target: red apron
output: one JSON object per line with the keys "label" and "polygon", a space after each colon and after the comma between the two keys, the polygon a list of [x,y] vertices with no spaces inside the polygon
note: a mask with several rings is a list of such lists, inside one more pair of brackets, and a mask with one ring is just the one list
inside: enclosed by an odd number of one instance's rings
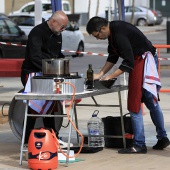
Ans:
{"label": "red apron", "polygon": [[128,109],[131,113],[132,112],[138,113],[140,111],[142,95],[143,76],[144,68],[144,64],[145,60],[140,56],[136,56],[138,57],[135,57],[134,65],[134,69],[130,72],[129,76],[129,80],[128,87],[129,85],[128,96]]}

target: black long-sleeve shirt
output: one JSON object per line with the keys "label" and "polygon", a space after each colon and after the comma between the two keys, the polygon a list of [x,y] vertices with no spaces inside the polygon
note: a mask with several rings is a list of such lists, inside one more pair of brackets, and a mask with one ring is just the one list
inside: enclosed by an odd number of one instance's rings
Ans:
{"label": "black long-sleeve shirt", "polygon": [[60,35],[56,35],[52,32],[47,23],[48,22],[44,22],[34,27],[29,34],[26,48],[25,59],[22,66],[22,70],[27,73],[35,72],[39,72],[42,71],[42,59],[59,58],[64,58],[64,56],[61,52],[62,44],[62,37],[60,33]]}
{"label": "black long-sleeve shirt", "polygon": [[130,24],[123,21],[113,21],[111,22],[110,23],[110,35],[108,39],[109,43],[108,48],[109,57],[108,55],[107,61],[116,64],[117,60],[118,62],[119,57],[123,58],[123,60],[120,66],[119,65],[119,69],[126,72],[129,72],[133,69],[134,65],[134,59],[136,56],[140,56],[146,52],[149,51],[154,55],[156,51],[155,47],[152,44],[140,30],[136,27]]}

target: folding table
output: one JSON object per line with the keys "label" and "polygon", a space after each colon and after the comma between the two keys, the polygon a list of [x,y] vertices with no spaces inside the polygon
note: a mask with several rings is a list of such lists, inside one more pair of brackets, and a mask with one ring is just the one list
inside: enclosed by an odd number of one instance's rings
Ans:
{"label": "folding table", "polygon": [[[114,136],[116,137],[123,138],[123,141],[124,147],[126,146],[125,135],[123,117],[122,105],[121,96],[121,91],[127,90],[128,88],[127,86],[121,85],[118,85],[114,86],[110,89],[95,90],[95,89],[92,91],[85,91],[81,93],[76,93],[75,96],[73,104],[70,113],[70,117],[72,121],[73,119],[73,115],[75,115],[75,122],[78,129],[78,123],[77,114],[76,106],[90,106],[118,107],[120,108],[121,123],[122,131],[122,136]],[[42,115],[36,114],[38,115],[32,114],[28,114],[28,108],[29,100],[53,100],[57,101],[66,100],[71,100],[73,95],[74,94],[44,94],[26,93],[16,93],[15,95],[15,99],[18,100],[24,100],[26,101],[25,114],[24,124],[23,131],[21,146],[20,155],[20,165],[22,165],[22,160],[24,149],[24,143],[26,127],[27,119],[28,116],[45,117],[64,117],[67,115]],[[119,105],[99,105],[97,102],[94,97],[95,96],[111,93],[115,93],[116,91],[118,94]],[[93,100],[95,104],[94,105],[92,104],[78,104],[77,103],[75,107],[75,100],[77,99],[84,98],[88,98],[86,97],[91,97]],[[70,149],[70,142],[72,130],[72,126],[70,122],[69,127],[68,142],[67,155],[69,155]],[[69,160],[69,158],[66,159],[66,164],[68,164]]]}

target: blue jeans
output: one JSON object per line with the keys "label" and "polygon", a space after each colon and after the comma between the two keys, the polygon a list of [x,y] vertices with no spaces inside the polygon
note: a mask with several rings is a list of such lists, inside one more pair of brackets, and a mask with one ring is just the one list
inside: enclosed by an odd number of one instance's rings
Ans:
{"label": "blue jeans", "polygon": [[[163,137],[167,137],[167,135],[164,126],[164,120],[161,108],[160,107],[158,102],[155,103],[155,102],[151,93],[144,89],[143,88],[142,95],[142,100],[148,109],[149,109],[151,118],[154,125],[155,125],[157,134],[157,139],[159,140],[163,138]],[[139,113],[136,113],[130,112],[131,117],[132,121],[132,125],[134,134],[134,144],[139,146],[143,146],[146,145],[145,142],[144,128],[143,121],[142,109],[140,109]],[[157,54],[154,57],[156,65],[158,64]]]}

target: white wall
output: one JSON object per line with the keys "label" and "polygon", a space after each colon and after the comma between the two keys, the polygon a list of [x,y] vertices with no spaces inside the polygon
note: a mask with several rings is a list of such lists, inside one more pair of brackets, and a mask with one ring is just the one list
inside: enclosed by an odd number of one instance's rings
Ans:
{"label": "white wall", "polygon": [[[98,15],[100,16],[101,15],[104,13],[105,14],[105,10],[108,10],[108,7],[111,5],[111,6],[114,6],[112,4],[110,4],[111,3],[111,0],[100,0],[99,2],[101,3],[99,3],[99,11],[98,11]],[[112,1],[113,1],[113,0]]]}
{"label": "white wall", "polygon": [[75,0],[75,6],[74,7],[75,13],[87,13],[88,11],[88,6],[89,0]]}
{"label": "white wall", "polygon": [[[75,13],[88,13],[89,2],[91,2],[89,14],[90,18],[96,15],[97,5],[97,0],[75,0]],[[108,9],[109,5],[110,5],[113,10],[114,8],[115,0],[99,0],[99,10],[97,15],[103,17],[105,17],[105,10]],[[149,6],[149,0],[145,0],[139,1],[140,0],[135,0],[135,5]],[[127,6],[125,5],[130,5],[132,4],[132,0],[124,0],[124,5]],[[117,3],[117,0],[116,1]]]}
{"label": "white wall", "polygon": [[[89,3],[90,2],[91,2],[90,6],[90,10],[89,13],[90,17],[92,17],[96,15],[97,5],[97,0],[75,0],[75,13],[88,13]],[[108,8],[110,0],[99,0],[99,9],[98,14],[103,13],[105,12],[106,8],[107,6]]]}
{"label": "white wall", "polygon": [[6,0],[0,0],[0,11],[1,13],[5,13],[5,2],[4,1]]}
{"label": "white wall", "polygon": [[[149,0],[145,0],[139,1],[140,0],[135,0],[135,5],[137,6],[141,5],[139,6],[144,6],[149,7]],[[131,2],[131,4],[132,4],[132,3]]]}

